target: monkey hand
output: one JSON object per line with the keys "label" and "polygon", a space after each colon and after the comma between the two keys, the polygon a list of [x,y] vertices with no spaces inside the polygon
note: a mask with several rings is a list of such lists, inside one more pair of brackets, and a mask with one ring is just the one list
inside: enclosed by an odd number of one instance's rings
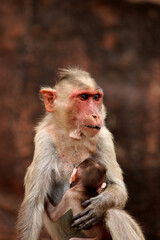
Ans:
{"label": "monkey hand", "polygon": [[72,227],[75,227],[78,231],[82,230],[86,230],[89,229],[99,222],[101,220],[102,220],[107,209],[107,194],[108,193],[104,192],[99,195],[95,197],[89,199],[82,203],[82,207],[86,207],[85,210],[73,217],[72,221],[73,221]]}

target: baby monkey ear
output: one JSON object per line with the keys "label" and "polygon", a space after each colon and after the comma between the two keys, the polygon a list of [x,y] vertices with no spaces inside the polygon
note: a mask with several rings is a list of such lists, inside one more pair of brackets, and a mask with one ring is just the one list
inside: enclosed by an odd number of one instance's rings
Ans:
{"label": "baby monkey ear", "polygon": [[69,181],[70,185],[71,183],[76,181],[78,177],[78,172],[77,168],[74,168],[70,178]]}
{"label": "baby monkey ear", "polygon": [[104,182],[103,182],[97,190],[97,193],[100,194],[104,188],[105,188],[107,184]]}

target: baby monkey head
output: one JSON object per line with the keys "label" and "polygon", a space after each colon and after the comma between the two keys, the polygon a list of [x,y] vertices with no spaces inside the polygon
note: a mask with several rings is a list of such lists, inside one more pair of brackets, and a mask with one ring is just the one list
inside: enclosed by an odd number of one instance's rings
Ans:
{"label": "baby monkey head", "polygon": [[106,168],[101,164],[96,162],[89,158],[85,160],[81,163],[75,168],[74,169],[70,179],[70,183],[74,182],[74,185],[79,183],[83,184],[82,185],[86,190],[86,191],[94,193],[99,193],[103,190],[102,189],[106,187]]}

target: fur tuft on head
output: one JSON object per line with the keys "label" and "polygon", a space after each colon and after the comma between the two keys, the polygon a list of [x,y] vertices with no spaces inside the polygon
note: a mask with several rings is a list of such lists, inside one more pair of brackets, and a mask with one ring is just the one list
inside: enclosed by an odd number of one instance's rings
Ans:
{"label": "fur tuft on head", "polygon": [[71,67],[67,68],[60,68],[58,74],[58,79],[57,83],[55,87],[56,88],[58,87],[63,88],[63,87],[66,83],[73,86],[80,88],[78,89],[83,89],[87,87],[88,88],[99,88],[95,81],[88,72],[84,71],[77,67]]}
{"label": "fur tuft on head", "polygon": [[80,77],[84,76],[82,77],[87,77],[87,78],[91,77],[89,73],[85,71],[80,69],[81,68],[75,67],[70,67],[66,68],[59,68],[58,74],[59,78],[59,81],[69,78],[77,76],[78,78],[78,76]]}

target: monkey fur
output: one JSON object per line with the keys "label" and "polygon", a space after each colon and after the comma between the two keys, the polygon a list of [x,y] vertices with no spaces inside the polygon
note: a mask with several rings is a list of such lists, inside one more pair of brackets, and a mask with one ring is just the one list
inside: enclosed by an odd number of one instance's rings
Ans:
{"label": "monkey fur", "polygon": [[[86,208],[82,207],[82,203],[90,198],[98,195],[106,185],[106,170],[104,166],[96,162],[91,159],[86,159],[75,168],[74,169],[70,178],[70,182],[71,186],[65,193],[62,198],[59,204],[54,207],[49,201],[46,205],[46,212],[49,217],[53,222],[57,222],[64,214],[70,210],[72,210],[73,216],[75,216]],[[108,239],[109,235],[106,228],[103,225],[102,221],[95,224],[95,226],[88,230],[81,231],[87,236],[87,240],[99,240]],[[69,240],[83,240],[83,238],[72,238]]]}
{"label": "monkey fur", "polygon": [[[53,222],[57,222],[68,210],[72,209],[73,217],[85,209],[81,204],[86,200],[94,196],[97,196],[106,186],[105,180],[106,170],[104,166],[100,164],[95,162],[91,159],[86,159],[75,168],[74,169],[70,179],[70,183],[72,184],[72,187],[66,191],[61,200],[59,204],[55,208],[49,201],[46,207],[46,211],[49,217]],[[97,224],[89,230],[83,230],[84,234],[88,237],[87,240],[100,240],[109,239],[112,235],[112,239],[118,239],[116,240],[127,239],[144,239],[143,235],[140,228],[136,222],[128,213],[123,210],[113,209],[109,209],[106,213],[107,225],[107,229],[102,221]],[[126,222],[132,225],[129,233],[126,226]],[[74,238],[69,239],[72,240],[83,240],[83,238]],[[78,228],[81,229],[81,226]],[[139,235],[136,234],[139,233]]]}
{"label": "monkey fur", "polygon": [[86,208],[78,217],[74,222],[75,227],[78,227],[80,222],[83,223],[83,229],[90,228],[94,225],[94,223],[103,219],[107,228],[111,229],[112,240],[122,240],[124,235],[117,226],[122,222],[126,236],[125,240],[144,240],[139,227],[135,227],[131,218],[119,209],[123,209],[127,200],[127,191],[123,180],[122,171],[117,161],[113,141],[112,135],[105,125],[104,121],[106,114],[105,108],[103,104],[103,91],[96,83],[94,79],[86,72],[77,68],[60,69],[57,83],[53,88],[47,87],[40,89],[42,94],[46,110],[46,114],[36,128],[35,143],[35,148],[33,160],[27,171],[25,178],[25,196],[20,208],[17,224],[17,237],[21,240],[38,240],[42,225],[44,224],[51,238],[55,240],[67,240],[73,237],[85,237],[81,231],[76,231],[75,228],[71,228],[72,215],[70,211],[65,214],[58,222],[54,223],[47,216],[44,206],[47,199],[49,198],[54,207],[59,203],[65,192],[69,187],[69,178],[73,170],[74,166],[80,163],[90,157],[96,162],[102,163],[107,169],[106,177],[107,189],[96,197],[91,198],[82,204]]}

